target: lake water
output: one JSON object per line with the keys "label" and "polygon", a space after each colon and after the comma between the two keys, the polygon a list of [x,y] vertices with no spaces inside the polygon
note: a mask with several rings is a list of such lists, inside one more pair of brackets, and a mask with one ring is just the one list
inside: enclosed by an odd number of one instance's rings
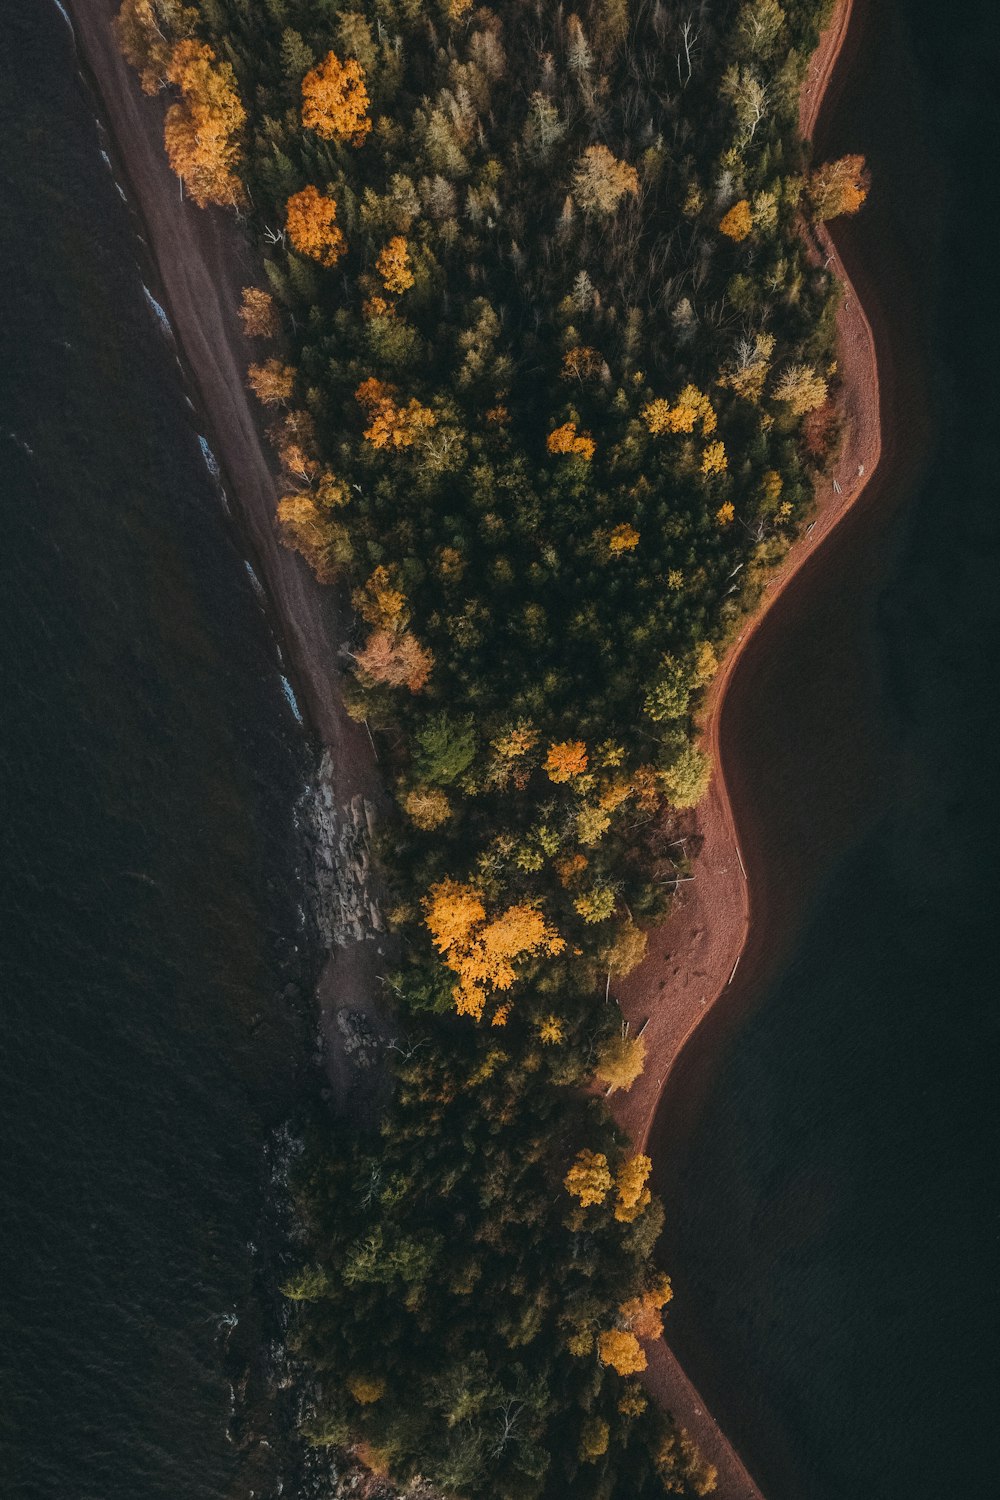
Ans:
{"label": "lake water", "polygon": [[[714,1063],[696,1130],[676,1169],[663,1252],[675,1279],[673,1343],[772,1500],[943,1500],[991,1492],[997,1404],[997,1076],[1000,802],[998,798],[1000,555],[996,243],[998,231],[995,100],[1000,28],[992,3],[943,8],[926,0],[869,0],[876,30],[833,128],[832,149],[868,151],[886,218],[916,258],[937,259],[917,316],[930,322],[935,455],[916,492],[906,496],[888,539],[861,671],[876,668],[878,737],[888,742],[875,790],[876,814],[820,883],[794,951],[749,1020],[739,1025]],[[909,76],[935,163],[924,163],[922,133],[891,115],[891,77]],[[780,706],[790,736],[796,733],[794,694]],[[822,747],[803,742],[800,755],[821,764]]]}
{"label": "lake water", "polygon": [[2,1255],[0,1317],[0,1493],[12,1500],[210,1500],[268,1492],[276,1469],[266,1416],[246,1411],[242,1380],[273,1330],[266,1256],[273,1248],[275,1132],[294,1106],[313,1047],[297,917],[299,845],[292,812],[308,766],[307,747],[282,690],[274,641],[206,464],[172,353],[143,290],[132,225],[102,156],[91,105],[77,79],[69,29],[54,3],[5,0],[0,55],[0,494],[3,503],[0,770],[3,785],[0,1070]]}

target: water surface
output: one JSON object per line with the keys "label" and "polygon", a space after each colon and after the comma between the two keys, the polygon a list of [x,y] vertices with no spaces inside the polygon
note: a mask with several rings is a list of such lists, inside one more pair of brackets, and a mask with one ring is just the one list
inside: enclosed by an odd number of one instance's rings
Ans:
{"label": "water surface", "polygon": [[0,768],[3,783],[0,1068],[2,1257],[0,1319],[0,1493],[15,1500],[208,1500],[249,1493],[274,1466],[242,1424],[241,1379],[268,1329],[262,1258],[268,1227],[271,1133],[291,1109],[308,1042],[308,1009],[299,998],[297,838],[291,812],[306,769],[305,743],[281,688],[276,648],[204,459],[173,355],[144,293],[132,225],[101,153],[91,105],[76,77],[69,28],[54,4],[7,0],[0,57],[0,494],[3,503]]}

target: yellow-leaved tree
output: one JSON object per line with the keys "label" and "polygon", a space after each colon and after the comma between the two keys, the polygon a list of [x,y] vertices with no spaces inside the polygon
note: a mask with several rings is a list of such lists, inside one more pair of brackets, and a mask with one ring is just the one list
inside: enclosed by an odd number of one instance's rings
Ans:
{"label": "yellow-leaved tree", "polygon": [[545,920],[538,904],[529,901],[516,903],[489,920],[480,890],[447,878],[432,887],[425,901],[425,920],[435,946],[450,969],[459,977],[453,993],[458,1013],[480,1019],[490,992],[509,990],[518,977],[515,962],[520,959],[542,954],[557,955],[565,949],[565,942]]}
{"label": "yellow-leaved tree", "polygon": [[578,1199],[582,1207],[602,1204],[612,1186],[612,1178],[606,1155],[581,1149],[563,1180],[566,1192]]}

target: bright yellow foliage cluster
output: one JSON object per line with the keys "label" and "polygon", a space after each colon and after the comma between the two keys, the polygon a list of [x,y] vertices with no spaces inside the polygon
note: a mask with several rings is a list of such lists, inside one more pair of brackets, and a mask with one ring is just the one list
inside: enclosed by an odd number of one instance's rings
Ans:
{"label": "bright yellow foliage cluster", "polygon": [[337,223],[337,204],[335,198],[321,194],[314,185],[308,185],[288,199],[286,205],[286,228],[294,250],[328,268],[332,267],[346,251],[347,243]]}
{"label": "bright yellow foliage cluster", "polygon": [[630,1223],[646,1208],[651,1200],[651,1193],[646,1184],[652,1164],[648,1156],[638,1154],[625,1161],[619,1170],[615,1182],[616,1202],[614,1212],[615,1219],[621,1222]]}
{"label": "bright yellow foliage cluster", "polygon": [[642,1372],[647,1368],[647,1357],[634,1333],[623,1330],[613,1329],[600,1333],[598,1340],[598,1353],[601,1363],[612,1368],[620,1375],[625,1376]]}
{"label": "bright yellow foliage cluster", "polygon": [[360,1375],[355,1375],[348,1378],[347,1387],[353,1398],[360,1404],[365,1405],[372,1404],[380,1400],[385,1393],[386,1385],[384,1379]]}
{"label": "bright yellow foliage cluster", "polygon": [[723,218],[719,225],[720,232],[737,243],[747,238],[751,231],[753,223],[751,208],[748,200],[742,199],[733,205]]}
{"label": "bright yellow foliage cluster", "polygon": [[546,446],[551,454],[562,454],[581,457],[588,462],[592,459],[596,450],[596,444],[588,433],[578,433],[576,423],[567,421],[548,435]]}
{"label": "bright yellow foliage cluster", "polygon": [[510,990],[517,977],[516,959],[542,953],[557,955],[566,945],[535,903],[523,902],[511,906],[492,919],[488,919],[482,895],[475,887],[447,879],[432,887],[425,902],[425,920],[435,946],[459,980],[454,992],[457,1012],[480,1020],[489,992]]}
{"label": "bright yellow foliage cluster", "polygon": [[640,534],[635,527],[627,523],[623,523],[613,528],[608,542],[609,550],[612,554],[618,554],[635,549],[640,541]]}
{"label": "bright yellow foliage cluster", "polygon": [[365,411],[369,424],[363,435],[376,449],[394,448],[399,449],[412,446],[421,432],[436,425],[436,414],[412,397],[405,407],[398,405],[395,399],[395,388],[371,376],[356,389],[355,398]]}
{"label": "bright yellow foliage cluster", "polygon": [[564,1178],[564,1186],[567,1192],[578,1199],[582,1207],[602,1204],[612,1186],[612,1179],[606,1155],[585,1150],[581,1150]]}
{"label": "bright yellow foliage cluster", "polygon": [[574,176],[573,195],[581,208],[586,212],[607,216],[615,211],[625,196],[638,197],[639,181],[636,169],[627,163],[618,160],[606,146],[596,144],[586,149],[581,156]]}
{"label": "bright yellow foliage cluster", "polygon": [[349,141],[353,146],[362,146],[371,129],[371,121],[368,115],[369,101],[363,69],[357,59],[349,58],[342,62],[331,50],[324,59],[304,76],[302,83],[302,124],[327,140]]}
{"label": "bright yellow foliage cluster", "polygon": [[385,288],[390,293],[401,294],[413,286],[414,278],[410,263],[407,240],[402,236],[397,235],[392,237],[376,258],[376,266]]}
{"label": "bright yellow foliage cluster", "polygon": [[700,468],[703,475],[721,474],[726,471],[728,464],[724,443],[720,440],[707,445],[702,455]]}
{"label": "bright yellow foliage cluster", "polygon": [[708,397],[693,385],[688,385],[681,392],[673,406],[664,399],[659,398],[649,403],[642,409],[641,416],[651,434],[657,436],[666,433],[691,433],[698,422],[704,436],[709,436],[717,427],[717,418]]}

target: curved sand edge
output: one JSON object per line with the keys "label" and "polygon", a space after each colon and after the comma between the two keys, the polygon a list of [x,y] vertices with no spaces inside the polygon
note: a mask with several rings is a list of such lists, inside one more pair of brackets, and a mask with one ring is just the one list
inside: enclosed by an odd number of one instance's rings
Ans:
{"label": "curved sand edge", "polygon": [[[642,1027],[647,1046],[645,1070],[629,1093],[612,1100],[615,1117],[641,1151],[647,1149],[660,1102],[684,1047],[720,998],[751,987],[780,954],[791,914],[764,911],[754,882],[765,854],[740,842],[753,792],[739,777],[738,749],[722,736],[728,690],[765,618],[773,629],[776,606],[794,580],[798,591],[809,583],[804,571],[835,561],[823,544],[866,494],[883,452],[878,359],[872,328],[836,250],[836,233],[821,225],[816,234],[822,253],[843,283],[845,294],[836,320],[846,435],[829,481],[824,480],[808,531],[796,541],[769,581],[762,602],[729,651],[706,699],[702,742],[717,767],[709,793],[697,812],[702,844],[694,865],[694,880],[685,884],[666,923],[650,935],[648,959],[616,990],[619,1004],[634,1033]],[[724,1500],[761,1500],[759,1489],[667,1344],[661,1340],[649,1349],[648,1388],[690,1433],[719,1474],[717,1494]],[[841,0],[811,61],[800,99],[800,130],[811,140],[848,38],[855,0]]]}

